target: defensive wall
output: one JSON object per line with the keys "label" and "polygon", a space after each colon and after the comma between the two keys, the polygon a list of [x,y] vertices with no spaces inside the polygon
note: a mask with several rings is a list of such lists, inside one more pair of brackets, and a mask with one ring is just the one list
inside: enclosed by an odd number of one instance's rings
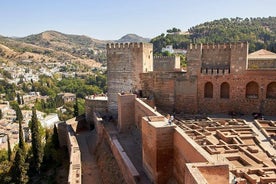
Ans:
{"label": "defensive wall", "polygon": [[[130,131],[130,127],[136,126],[141,131],[142,139],[142,159],[144,171],[153,183],[167,183],[173,178],[178,183],[228,183],[235,179],[232,174],[236,175],[240,184],[249,181],[252,183],[264,183],[270,181],[276,181],[272,173],[276,173],[275,166],[275,160],[273,160],[274,151],[270,149],[258,138],[258,134],[243,120],[235,120],[214,119],[198,121],[191,120],[186,122],[177,120],[174,121],[175,124],[169,124],[168,119],[163,116],[154,108],[148,105],[141,99],[136,98],[136,94],[118,94],[118,117],[117,128],[118,132]],[[124,176],[125,180],[129,183],[138,183],[140,175],[123,147],[114,133],[103,120],[98,113],[94,113],[94,119],[95,127],[99,136],[98,140],[104,140],[108,142],[113,153]],[[266,127],[262,130],[268,139],[274,136],[273,131],[275,126],[275,122],[259,121],[259,127]],[[269,124],[272,128],[267,127]],[[257,174],[257,178],[253,177]],[[262,171],[265,175],[262,176]]]}
{"label": "defensive wall", "polygon": [[79,147],[75,134],[75,132],[71,125],[67,124],[64,121],[63,123],[59,123],[57,126],[59,138],[60,146],[66,146],[68,150],[69,154],[69,163],[70,163],[69,167],[68,180],[68,184],[80,184],[82,183],[81,176],[82,176],[81,169],[81,155]]}
{"label": "defensive wall", "polygon": [[86,122],[89,124],[93,124],[93,113],[96,112],[103,114],[106,114],[108,112],[107,105],[107,98],[106,96],[102,96],[90,95],[85,98],[85,114]]}
{"label": "defensive wall", "polygon": [[[229,169],[226,165],[221,163],[219,164],[204,150],[199,146],[180,129],[173,125],[168,125],[168,119],[164,117],[158,112],[156,110],[145,103],[140,99],[136,98],[136,94],[118,94],[118,107],[119,115],[118,122],[119,126],[117,126],[119,131],[129,131],[129,127],[134,125],[141,130],[142,138],[142,150],[143,166],[149,178],[155,183],[166,183],[172,178],[176,179],[178,183],[185,183],[185,180],[192,180],[194,177],[188,170],[185,165],[187,163],[210,163],[205,166],[213,169],[208,173],[211,173],[222,181],[229,181]],[[130,111],[125,112],[125,109],[135,109]],[[218,170],[221,171],[218,175]]]}
{"label": "defensive wall", "polygon": [[93,116],[95,128],[97,132],[97,145],[101,143],[102,141],[106,141],[108,144],[112,152],[114,157],[116,160],[126,182],[130,184],[135,184],[140,179],[140,175],[136,169],[132,162],[126,153],[124,149],[118,140],[117,136],[113,133],[115,132],[111,130],[108,127],[104,126],[104,122],[99,113],[95,112]]}

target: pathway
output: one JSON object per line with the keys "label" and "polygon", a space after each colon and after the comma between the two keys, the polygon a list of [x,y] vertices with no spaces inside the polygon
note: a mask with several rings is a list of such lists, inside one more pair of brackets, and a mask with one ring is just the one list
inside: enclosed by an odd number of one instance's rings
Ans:
{"label": "pathway", "polygon": [[90,153],[89,148],[87,142],[88,137],[89,137],[90,141],[94,141],[90,139],[92,136],[91,137],[92,132],[90,131],[83,131],[78,134],[77,133],[77,138],[79,145],[81,153],[82,167],[82,184],[102,184],[101,176],[98,170],[98,167],[93,155]]}

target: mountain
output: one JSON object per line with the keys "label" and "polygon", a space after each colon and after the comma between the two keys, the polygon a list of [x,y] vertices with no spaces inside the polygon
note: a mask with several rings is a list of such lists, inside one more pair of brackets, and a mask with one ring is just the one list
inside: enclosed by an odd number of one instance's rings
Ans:
{"label": "mountain", "polygon": [[260,18],[241,18],[238,17],[234,18],[225,18],[208,22],[203,23],[192,27],[188,30],[188,34],[179,34],[178,32],[174,33],[168,32],[170,34],[162,34],[152,39],[151,42],[154,46],[154,52],[156,53],[161,52],[161,49],[167,45],[173,45],[174,48],[182,48],[186,49],[190,43],[213,43],[234,42],[245,41],[249,42],[249,47],[250,52],[252,52],[261,49],[266,49],[271,51],[276,52],[276,17]]}
{"label": "mountain", "polygon": [[150,39],[148,38],[144,38],[135,34],[128,34],[122,37],[118,40],[114,41],[119,43],[126,42],[150,42]]}
{"label": "mountain", "polygon": [[41,33],[28,36],[27,37],[19,38],[0,37],[0,60],[4,61],[8,61],[19,62],[23,60],[32,60],[36,62],[65,62],[78,63],[86,65],[90,67],[100,67],[105,60],[105,46],[108,41],[103,41],[84,36],[65,34],[59,32],[53,31],[46,31]]}
{"label": "mountain", "polygon": [[55,31],[46,31],[41,33],[19,38],[20,37],[8,37],[0,36],[0,61],[6,61],[19,62],[23,60],[31,60],[37,62],[65,62],[78,63],[86,65],[90,67],[100,67],[101,65],[106,63],[106,44],[109,42],[149,42],[150,39],[147,39],[134,34],[128,34],[117,40],[110,41],[94,39],[87,36],[82,35],[78,35],[66,34]]}

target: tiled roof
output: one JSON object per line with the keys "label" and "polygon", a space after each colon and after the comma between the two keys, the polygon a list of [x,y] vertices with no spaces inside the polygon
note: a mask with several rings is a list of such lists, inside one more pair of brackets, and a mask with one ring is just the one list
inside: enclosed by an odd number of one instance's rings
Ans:
{"label": "tiled roof", "polygon": [[251,53],[248,55],[248,59],[276,59],[276,54],[272,52],[268,51],[264,49],[260,49],[262,50],[259,50],[255,52]]}

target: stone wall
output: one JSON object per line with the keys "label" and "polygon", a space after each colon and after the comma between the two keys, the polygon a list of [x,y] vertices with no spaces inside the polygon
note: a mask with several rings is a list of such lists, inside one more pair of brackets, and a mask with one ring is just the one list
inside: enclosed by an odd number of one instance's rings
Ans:
{"label": "stone wall", "polygon": [[69,156],[69,163],[70,163],[69,167],[68,180],[68,184],[78,184],[82,182],[81,177],[81,155],[78,143],[75,134],[75,130],[71,127],[73,126],[69,125],[65,122],[62,122],[57,124],[58,135],[59,141],[61,147],[66,146],[68,150]]}
{"label": "stone wall", "polygon": [[175,96],[174,92],[175,86],[175,82],[174,78],[175,74],[173,73],[167,73],[151,72],[153,73],[149,73],[141,75],[141,80],[143,92],[150,95],[149,98],[154,98],[154,99],[156,106],[168,111],[173,111],[173,109],[175,101]]}
{"label": "stone wall", "polygon": [[155,56],[153,59],[153,71],[173,71],[180,70],[180,56]]}
{"label": "stone wall", "polygon": [[98,96],[90,95],[92,96],[87,96],[85,99],[85,114],[86,122],[89,124],[93,124],[93,114],[94,112],[98,112],[103,114],[107,113],[107,98],[105,97],[96,97]]}
{"label": "stone wall", "polygon": [[155,117],[149,116],[151,117],[144,117],[142,120],[142,150],[143,166],[146,171],[147,176],[148,175],[152,182],[157,183],[167,183],[172,176],[173,160],[173,138],[174,126],[167,126],[167,120],[163,116]]}
{"label": "stone wall", "polygon": [[[269,84],[275,82],[276,70],[247,70],[248,43],[233,43],[231,44],[217,44],[213,45],[201,44],[191,45],[187,53],[187,73],[183,72],[154,72],[141,74],[141,79],[143,94],[153,99],[156,106],[168,112],[199,113],[228,113],[231,111],[239,112],[245,114],[251,114],[254,112],[261,112],[266,115],[276,115],[276,105],[275,92],[271,91],[272,97],[267,98],[267,89]],[[256,82],[258,86],[258,98],[252,97],[247,94],[246,87],[249,82]],[[208,95],[204,94],[209,90],[205,90],[205,84],[209,82],[213,86]],[[229,89],[222,88],[223,82]]]}
{"label": "stone wall", "polygon": [[203,163],[193,163],[189,164],[186,164],[185,179],[185,183],[194,184],[204,184],[208,183],[210,184],[225,183],[229,183],[229,166],[226,164],[221,164]]}
{"label": "stone wall", "polygon": [[119,92],[118,97],[118,125],[117,125],[119,132],[124,132],[130,129],[131,125],[133,125],[135,121],[134,119],[135,115],[135,109],[134,104],[135,106],[134,100],[135,102],[136,95],[132,94],[120,94]]}
{"label": "stone wall", "polygon": [[[199,112],[210,113],[227,113],[231,111],[240,112],[246,114],[250,114],[254,112],[261,112],[267,115],[271,115],[276,114],[276,99],[270,99],[266,97],[267,87],[271,82],[275,82],[275,71],[244,71],[243,74],[237,75],[231,75],[233,74],[225,75],[202,75],[198,80],[198,102]],[[252,81],[258,83],[258,98],[249,98],[246,94],[246,85]],[[213,85],[213,98],[204,98],[204,87],[207,82],[211,82]],[[221,98],[221,84],[226,81],[229,85],[229,98]]]}
{"label": "stone wall", "polygon": [[126,153],[125,151],[118,140],[117,137],[112,134],[109,133],[108,128],[106,128],[103,124],[102,118],[100,117],[98,113],[94,113],[94,117],[93,117],[95,125],[95,128],[97,132],[97,144],[99,144],[101,140],[102,141],[107,141],[112,152],[114,157],[115,158],[122,173],[126,182],[127,183],[131,184],[135,184],[139,180],[140,176],[138,172]]}
{"label": "stone wall", "polygon": [[174,148],[174,162],[173,173],[178,183],[185,183],[185,177],[182,177],[188,174],[184,172],[186,172],[186,163],[208,162],[214,162],[213,158],[204,150],[197,144],[187,135],[184,133],[182,129],[178,128],[176,128],[174,134],[173,142]]}
{"label": "stone wall", "polygon": [[78,143],[73,129],[70,125],[67,125],[67,134],[68,132],[67,146],[69,154],[70,160],[69,170],[68,177],[68,183],[71,184],[77,184],[82,183],[81,178],[82,174],[81,173],[81,154],[80,152]]}
{"label": "stone wall", "polygon": [[256,60],[250,59],[252,60],[248,60],[248,69],[256,70],[263,69],[275,69],[276,67],[276,62],[275,58],[274,60]]}
{"label": "stone wall", "polygon": [[155,110],[150,106],[141,100],[142,99],[136,98],[135,101],[135,110],[134,117],[136,128],[137,126],[140,130],[142,128],[141,124],[142,120],[142,117],[149,116],[161,116],[161,114],[157,111]]}

